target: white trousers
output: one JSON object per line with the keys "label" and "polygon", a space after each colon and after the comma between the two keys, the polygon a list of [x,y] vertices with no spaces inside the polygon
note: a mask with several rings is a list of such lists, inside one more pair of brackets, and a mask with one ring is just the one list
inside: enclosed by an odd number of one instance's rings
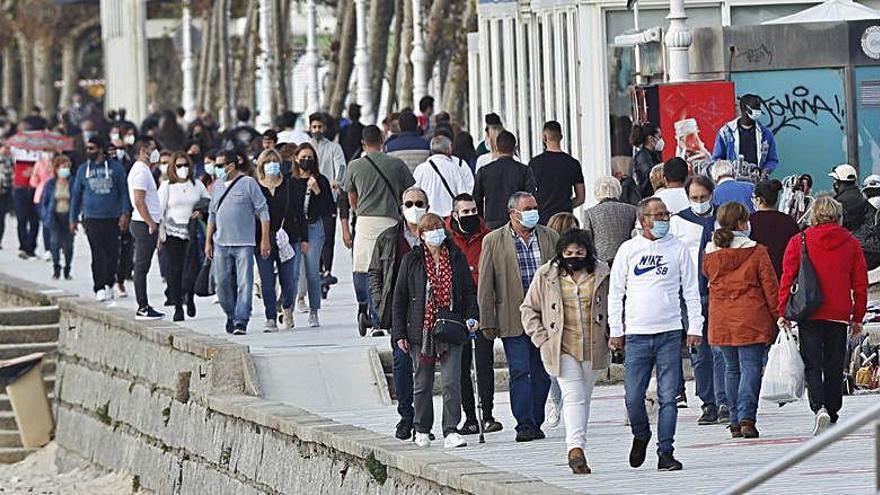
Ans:
{"label": "white trousers", "polygon": [[597,374],[593,369],[590,361],[579,362],[569,354],[562,353],[560,359],[560,373],[557,378],[562,394],[562,414],[566,431],[566,445],[568,451],[577,448],[585,449],[587,428],[590,414],[590,406],[592,393]]}

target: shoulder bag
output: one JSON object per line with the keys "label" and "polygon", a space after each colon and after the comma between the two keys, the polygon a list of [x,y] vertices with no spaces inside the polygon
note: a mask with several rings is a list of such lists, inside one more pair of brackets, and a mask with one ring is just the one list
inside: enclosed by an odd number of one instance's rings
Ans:
{"label": "shoulder bag", "polygon": [[806,240],[806,234],[801,232],[801,258],[798,273],[791,289],[785,312],[785,317],[790,320],[797,321],[806,321],[822,304],[824,299],[814,267],[809,257]]}
{"label": "shoulder bag", "polygon": [[436,310],[436,314],[435,323],[432,331],[435,339],[440,342],[452,345],[461,345],[468,339],[468,331],[462,318],[457,314],[452,311],[451,304],[450,308],[438,307],[433,287],[429,287],[429,291],[433,299]]}
{"label": "shoulder bag", "polygon": [[429,160],[429,163],[437,174],[441,181],[444,187],[454,201],[455,195],[444,177],[440,172],[433,160]]}
{"label": "shoulder bag", "polygon": [[390,181],[387,177],[381,170],[378,166],[368,155],[364,154],[363,156],[373,167],[383,180],[387,186],[394,197],[395,203],[399,202],[401,198],[398,194],[396,188],[394,188]]}

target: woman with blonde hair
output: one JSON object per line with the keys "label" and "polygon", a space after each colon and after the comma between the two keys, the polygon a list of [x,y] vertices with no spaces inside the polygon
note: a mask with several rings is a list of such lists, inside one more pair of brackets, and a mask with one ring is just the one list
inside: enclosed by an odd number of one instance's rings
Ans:
{"label": "woman with blonde hair", "polygon": [[729,428],[733,437],[757,438],[759,433],[756,427],[758,400],[766,347],[775,337],[774,323],[777,317],[776,307],[778,287],[775,273],[767,248],[750,239],[749,210],[739,202],[727,202],[718,209],[716,220],[718,225],[706,250],[702,265],[709,284],[709,313],[708,339],[711,346],[720,348],[725,362],[725,390],[730,412]]}
{"label": "woman with blonde hair", "polygon": [[571,229],[575,228],[579,228],[580,224],[576,216],[568,212],[561,212],[556,214],[555,214],[548,220],[547,227],[561,235]]}
{"label": "woman with blonde hair", "polygon": [[190,241],[197,242],[191,238],[189,226],[191,220],[200,217],[197,207],[200,201],[204,203],[210,200],[210,196],[202,181],[193,179],[194,167],[189,156],[183,152],[176,152],[170,156],[169,165],[166,172],[168,180],[162,183],[158,190],[159,203],[162,209],[159,241],[164,252],[168,259],[166,278],[168,298],[175,308],[173,321],[184,321],[184,301],[189,318],[196,317],[196,309],[191,288],[184,289],[184,276],[187,254]]}
{"label": "woman with blonde hair", "polygon": [[297,254],[304,248],[296,245],[308,242],[308,234],[305,230],[301,204],[297,206],[294,201],[289,181],[281,172],[282,157],[277,151],[270,149],[262,152],[258,157],[255,171],[258,184],[266,200],[269,211],[270,227],[269,236],[271,247],[270,255],[264,260],[255,249],[255,258],[261,282],[260,286],[266,319],[264,332],[275,332],[278,328],[278,300],[276,292],[276,269],[278,282],[281,288],[282,329],[289,329],[294,327],[293,308],[296,291],[296,269],[301,260]]}

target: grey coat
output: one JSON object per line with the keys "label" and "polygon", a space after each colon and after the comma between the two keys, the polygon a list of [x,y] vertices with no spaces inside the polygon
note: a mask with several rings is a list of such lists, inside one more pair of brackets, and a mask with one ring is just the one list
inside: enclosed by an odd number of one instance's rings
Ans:
{"label": "grey coat", "polygon": [[621,244],[631,238],[637,217],[637,210],[635,206],[611,199],[607,199],[584,211],[583,220],[583,229],[589,232],[595,245],[598,259],[607,263],[611,264]]}

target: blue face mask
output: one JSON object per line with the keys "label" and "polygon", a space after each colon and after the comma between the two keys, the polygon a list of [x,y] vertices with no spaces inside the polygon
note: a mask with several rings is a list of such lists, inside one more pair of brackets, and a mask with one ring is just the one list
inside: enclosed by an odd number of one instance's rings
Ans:
{"label": "blue face mask", "polygon": [[733,231],[734,236],[739,237],[745,238],[749,238],[751,233],[751,226],[749,221],[745,230],[737,231]]}
{"label": "blue face mask", "polygon": [[670,226],[670,222],[667,220],[662,221],[658,220],[655,220],[651,229],[651,234],[657,239],[661,239],[667,235],[669,231]]}
{"label": "blue face mask", "polygon": [[440,229],[430,230],[424,232],[424,242],[429,246],[435,247],[439,246],[443,243],[446,238],[446,234],[445,229],[441,228]]}
{"label": "blue face mask", "polygon": [[270,162],[266,163],[264,169],[266,174],[269,175],[276,176],[281,174],[281,164],[277,162]]}
{"label": "blue face mask", "polygon": [[212,163],[205,163],[204,167],[205,169],[205,173],[210,176],[213,176],[215,173],[215,165]]}
{"label": "blue face mask", "polygon": [[527,229],[533,229],[538,223],[540,216],[539,212],[536,210],[530,210],[526,211],[520,211],[521,218],[520,223]]}
{"label": "blue face mask", "polygon": [[215,173],[217,180],[224,181],[228,178],[228,174],[225,169],[226,168],[215,168]]}
{"label": "blue face mask", "polygon": [[68,168],[59,168],[57,172],[58,176],[59,177],[65,179],[69,178],[71,174],[71,170]]}

